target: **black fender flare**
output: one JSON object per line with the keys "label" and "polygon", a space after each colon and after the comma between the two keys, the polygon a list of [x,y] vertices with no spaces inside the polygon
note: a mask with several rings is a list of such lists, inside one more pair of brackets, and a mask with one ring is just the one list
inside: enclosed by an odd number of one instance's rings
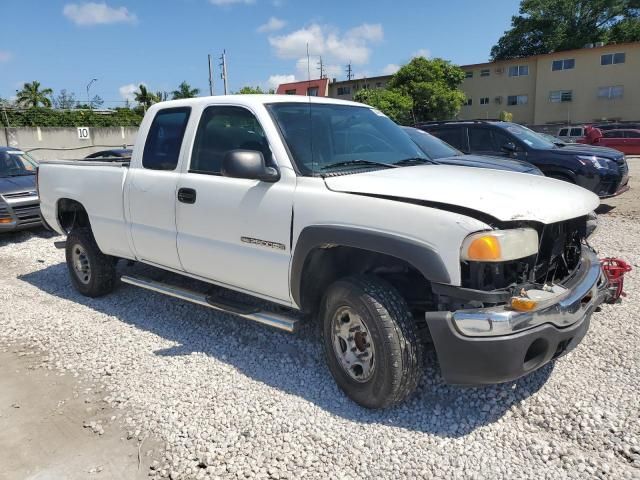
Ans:
{"label": "black fender flare", "polygon": [[357,248],[391,256],[404,261],[418,270],[429,282],[450,283],[449,273],[439,254],[428,246],[410,239],[387,233],[351,227],[332,225],[318,225],[305,227],[300,234],[296,243],[292,259],[290,279],[291,294],[294,301],[301,307],[302,276],[308,256],[316,248],[339,246]]}

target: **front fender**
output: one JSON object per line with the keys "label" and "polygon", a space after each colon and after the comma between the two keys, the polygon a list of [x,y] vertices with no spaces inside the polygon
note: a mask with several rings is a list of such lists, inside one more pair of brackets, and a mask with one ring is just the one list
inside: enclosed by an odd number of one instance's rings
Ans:
{"label": "front fender", "polygon": [[290,280],[292,297],[296,304],[301,305],[301,297],[302,277],[306,260],[313,249],[331,246],[341,246],[361,249],[391,256],[404,261],[418,270],[429,282],[450,283],[451,279],[448,271],[439,254],[430,246],[402,236],[354,227],[349,227],[329,225],[319,225],[304,228],[301,232],[296,243],[291,266]]}

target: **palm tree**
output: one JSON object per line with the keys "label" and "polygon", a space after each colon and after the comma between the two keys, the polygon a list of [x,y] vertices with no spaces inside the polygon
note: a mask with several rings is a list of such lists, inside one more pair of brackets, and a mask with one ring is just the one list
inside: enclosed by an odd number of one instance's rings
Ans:
{"label": "palm tree", "polygon": [[184,80],[179,86],[177,90],[172,91],[172,99],[181,99],[192,98],[198,96],[201,90],[197,88],[193,88]]}
{"label": "palm tree", "polygon": [[157,102],[157,98],[153,93],[149,91],[145,85],[139,84],[138,91],[134,92],[134,98],[136,102],[143,106],[144,110],[148,108],[153,104]]}
{"label": "palm tree", "polygon": [[53,94],[53,90],[50,88],[40,89],[41,85],[37,80],[30,83],[24,83],[22,91],[16,91],[16,101],[19,106],[28,108],[37,107],[41,105],[48,108],[51,107],[51,101],[49,97]]}

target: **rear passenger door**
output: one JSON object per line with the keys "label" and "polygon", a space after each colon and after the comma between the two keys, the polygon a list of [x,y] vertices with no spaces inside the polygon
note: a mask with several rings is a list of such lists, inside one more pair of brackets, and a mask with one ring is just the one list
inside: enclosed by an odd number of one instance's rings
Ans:
{"label": "rear passenger door", "polygon": [[137,161],[138,168],[131,168],[127,176],[127,185],[125,189],[125,204],[129,210],[130,231],[133,245],[138,259],[144,261],[178,270],[182,268],[177,254],[176,237],[176,221],[175,210],[177,185],[180,174],[178,169],[179,161],[184,149],[183,138],[190,114],[190,107],[159,109],[150,126],[145,143],[141,161]]}
{"label": "rear passenger door", "polygon": [[[191,197],[185,201],[178,196],[177,211],[178,246],[179,256],[185,271],[223,285],[275,300],[290,302],[289,286],[290,238],[293,202],[296,177],[292,170],[280,168],[281,179],[274,183],[222,176],[221,169],[224,157],[231,150],[252,150],[261,152],[267,164],[278,168],[277,160],[272,153],[269,141],[255,113],[244,107],[227,105],[214,105],[205,108],[199,121],[192,149],[188,171],[179,179],[178,192],[190,192]],[[267,118],[266,110],[261,113]]]}

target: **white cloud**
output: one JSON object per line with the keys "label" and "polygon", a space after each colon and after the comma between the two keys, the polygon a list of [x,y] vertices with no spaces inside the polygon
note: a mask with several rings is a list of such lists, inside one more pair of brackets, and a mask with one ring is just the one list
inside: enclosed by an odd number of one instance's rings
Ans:
{"label": "white cloud", "polygon": [[274,17],[270,17],[268,21],[264,24],[259,26],[256,30],[260,33],[270,32],[274,32],[283,28],[287,24],[284,20]]}
{"label": "white cloud", "polygon": [[382,73],[385,75],[392,75],[396,73],[400,68],[400,66],[396,64],[388,64],[382,69]]}
{"label": "white cloud", "polygon": [[77,25],[82,26],[86,26],[102,24],[123,23],[128,23],[132,24],[137,22],[137,16],[125,7],[114,8],[109,6],[105,3],[96,3],[90,2],[81,4],[68,4],[64,6],[63,13],[67,18]]}
{"label": "white cloud", "polygon": [[419,57],[423,57],[428,58],[432,55],[431,54],[430,50],[426,49],[420,49],[412,53],[412,58]]}
{"label": "white cloud", "polygon": [[267,84],[269,88],[277,89],[280,84],[285,83],[289,83],[297,81],[295,75],[291,74],[278,74],[272,75],[268,78]]}
{"label": "white cloud", "polygon": [[[324,61],[335,62],[351,62],[356,65],[360,65],[368,63],[371,52],[371,44],[383,40],[383,30],[381,24],[363,24],[347,31],[342,35],[340,31],[328,26],[323,26],[315,23],[285,35],[269,37],[269,42],[278,57],[286,59],[298,59],[306,55],[307,44],[311,56],[323,56]],[[299,69],[300,59],[297,64]]]}
{"label": "white cloud", "polygon": [[12,59],[13,56],[10,51],[0,50],[0,63],[7,62]]}
{"label": "white cloud", "polygon": [[238,4],[243,4],[247,5],[255,3],[255,0],[209,0],[210,3],[216,6],[230,6]]}
{"label": "white cloud", "polygon": [[133,83],[127,84],[119,87],[119,91],[120,95],[123,100],[129,100],[130,102],[134,101],[134,92],[137,91],[140,84],[145,85],[143,81],[135,84]]}

